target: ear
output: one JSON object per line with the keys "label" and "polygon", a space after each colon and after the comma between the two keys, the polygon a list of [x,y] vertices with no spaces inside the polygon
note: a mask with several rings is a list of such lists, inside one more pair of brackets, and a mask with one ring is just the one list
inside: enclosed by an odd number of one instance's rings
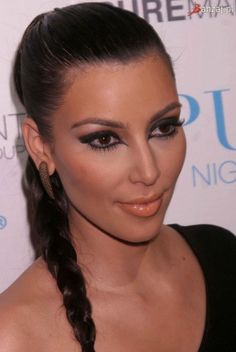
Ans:
{"label": "ear", "polygon": [[40,134],[37,126],[35,122],[32,118],[27,117],[23,122],[22,127],[22,131],[26,148],[29,154],[33,160],[38,170],[41,162],[44,161],[47,163],[48,167],[49,175],[52,175],[55,171],[55,166],[52,155],[50,145],[43,140]]}

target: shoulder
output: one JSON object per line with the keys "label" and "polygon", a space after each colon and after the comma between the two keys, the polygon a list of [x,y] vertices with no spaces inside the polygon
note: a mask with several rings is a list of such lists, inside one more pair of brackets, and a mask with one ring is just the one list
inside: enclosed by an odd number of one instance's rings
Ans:
{"label": "shoulder", "polygon": [[214,253],[222,254],[227,253],[234,253],[236,256],[236,237],[233,233],[226,229],[222,227],[215,225],[207,224],[203,224],[183,226],[175,224],[168,225],[175,229],[178,233],[182,235],[191,246],[201,249],[207,248],[213,250]]}
{"label": "shoulder", "polygon": [[228,230],[219,226],[206,224],[186,226],[182,226],[175,224],[170,226],[176,230],[186,241],[198,259],[207,277],[212,281],[217,282],[222,286],[231,287],[232,291],[236,294],[236,238],[234,234]]}
{"label": "shoulder", "polygon": [[195,254],[205,271],[209,273],[211,277],[215,277],[216,274],[219,280],[229,280],[234,283],[236,289],[236,238],[234,234],[228,230],[219,226],[206,224],[183,226],[175,224],[170,226],[175,230],[184,238]]}
{"label": "shoulder", "polygon": [[186,226],[175,225],[169,225],[183,237],[191,248],[199,262],[205,280],[207,303],[207,333],[205,341],[206,349],[210,351],[220,350],[235,351],[235,346],[236,306],[235,302],[236,292],[236,237],[228,230],[219,226],[206,224]]}
{"label": "shoulder", "polygon": [[[57,303],[57,295],[54,291],[53,285],[50,281],[50,276],[46,269],[46,266],[41,262],[37,261],[28,269],[5,291],[0,296],[0,351],[9,352],[23,352],[31,350],[36,352],[39,351],[44,339],[42,338],[45,332],[44,326],[47,325],[47,312],[55,311],[55,306],[59,307],[61,302]],[[42,339],[40,343],[40,335]]]}
{"label": "shoulder", "polygon": [[220,226],[211,224],[204,224],[188,225],[172,224],[167,225],[174,228],[177,228],[182,231],[187,233],[198,233],[199,235],[204,234],[213,235],[218,236],[216,235],[231,237],[235,237],[233,233],[226,229]]}
{"label": "shoulder", "polygon": [[24,308],[18,304],[10,303],[4,295],[0,295],[0,317],[1,315],[0,324],[0,351],[9,352],[22,352],[27,350],[27,340],[25,335],[24,337],[24,323],[25,317]]}

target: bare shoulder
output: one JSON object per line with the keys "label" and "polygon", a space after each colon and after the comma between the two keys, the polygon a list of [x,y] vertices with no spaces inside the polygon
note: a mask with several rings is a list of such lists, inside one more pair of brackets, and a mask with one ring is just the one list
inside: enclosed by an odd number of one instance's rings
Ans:
{"label": "bare shoulder", "polygon": [[21,312],[22,310],[20,306],[16,304],[9,304],[5,299],[5,297],[0,297],[0,317],[1,315],[0,324],[0,351],[9,352],[22,352],[26,350],[26,339],[24,335],[24,329],[21,324],[25,317],[21,317]]}
{"label": "bare shoulder", "polygon": [[27,307],[32,309],[34,306],[40,304],[41,302],[45,303],[45,300],[50,301],[50,298],[53,302],[56,298],[60,296],[58,291],[57,286],[54,280],[49,272],[45,263],[40,257],[13,283],[13,284],[0,295],[0,309],[4,309],[6,306],[11,307]]}
{"label": "bare shoulder", "polygon": [[61,305],[61,299],[53,279],[48,271],[44,262],[40,258],[30,266],[9,288],[0,295],[0,351],[8,352],[23,352],[32,350],[36,352],[42,350],[38,346],[39,337],[46,336],[45,331],[47,325],[52,324],[50,320],[53,314],[58,310]]}

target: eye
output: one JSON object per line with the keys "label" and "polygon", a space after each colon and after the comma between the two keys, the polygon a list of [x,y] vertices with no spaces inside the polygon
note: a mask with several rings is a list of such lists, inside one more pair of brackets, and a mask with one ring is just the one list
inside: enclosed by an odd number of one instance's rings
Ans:
{"label": "eye", "polygon": [[172,133],[175,129],[175,126],[173,125],[168,124],[161,126],[158,128],[160,132],[159,134],[160,136],[164,135],[168,135]]}
{"label": "eye", "polygon": [[80,142],[84,144],[87,144],[90,148],[104,151],[107,150],[117,147],[117,145],[121,143],[120,139],[119,138],[114,132],[110,131],[98,131],[79,138]]}
{"label": "eye", "polygon": [[153,128],[150,135],[150,138],[155,137],[161,138],[174,136],[177,132],[177,127],[181,127],[183,125],[184,121],[185,120],[180,121],[179,118],[173,117],[168,117],[157,122]]}

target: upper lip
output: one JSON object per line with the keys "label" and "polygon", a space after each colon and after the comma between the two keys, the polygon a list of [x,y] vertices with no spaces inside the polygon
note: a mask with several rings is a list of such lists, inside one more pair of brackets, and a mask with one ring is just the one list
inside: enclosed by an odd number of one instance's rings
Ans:
{"label": "upper lip", "polygon": [[152,195],[154,196],[144,197],[140,197],[130,200],[126,202],[121,202],[119,203],[128,204],[147,204],[156,200],[160,198],[161,198],[162,195]]}

